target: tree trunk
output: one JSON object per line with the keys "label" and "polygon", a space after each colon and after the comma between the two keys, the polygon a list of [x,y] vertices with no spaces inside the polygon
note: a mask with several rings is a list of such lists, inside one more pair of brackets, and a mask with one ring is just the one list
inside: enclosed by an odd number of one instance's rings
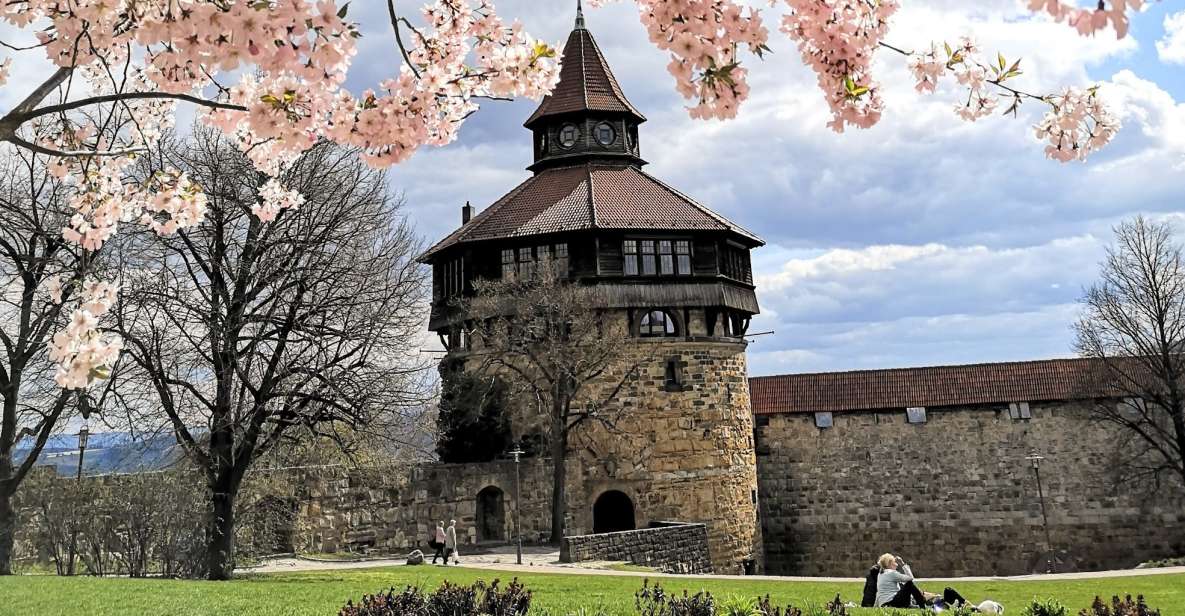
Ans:
{"label": "tree trunk", "polygon": [[553,469],[553,482],[551,512],[551,529],[550,542],[558,544],[563,539],[566,513],[566,458],[568,434],[561,422],[555,426],[555,437],[553,441],[552,457]]}
{"label": "tree trunk", "polygon": [[16,514],[11,495],[6,489],[0,487],[0,575],[13,575],[12,563],[15,539],[16,521]]}
{"label": "tree trunk", "polygon": [[235,490],[229,486],[230,481],[221,481],[213,487],[207,524],[207,547],[206,551],[207,573],[208,580],[228,580],[232,577],[234,566],[234,506]]}
{"label": "tree trunk", "polygon": [[1176,437],[1177,458],[1175,466],[1181,480],[1181,485],[1185,488],[1185,410],[1179,407],[1174,413],[1172,419]]}

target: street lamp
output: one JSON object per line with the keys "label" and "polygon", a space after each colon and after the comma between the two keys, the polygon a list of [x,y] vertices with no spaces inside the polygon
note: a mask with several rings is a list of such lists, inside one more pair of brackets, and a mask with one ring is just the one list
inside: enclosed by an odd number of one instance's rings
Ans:
{"label": "street lamp", "polygon": [[516,564],[522,565],[522,542],[519,524],[520,512],[520,458],[525,452],[516,444],[515,448],[509,452],[513,457],[515,465],[514,504],[514,531],[516,543]]}
{"label": "street lamp", "polygon": [[1052,573],[1053,566],[1051,558],[1052,554],[1052,543],[1051,541],[1040,473],[1039,470],[1040,464],[1045,458],[1035,451],[1024,458],[1029,461],[1034,472],[1037,484],[1042,515],[1046,547],[1046,573]]}
{"label": "street lamp", "polygon": [[[79,431],[77,436],[79,449],[79,455],[76,474],[76,482],[81,483],[85,450],[89,439],[89,429],[84,415],[84,422]],[[75,560],[77,552],[77,541],[78,527],[76,523],[71,532],[70,541],[67,552],[68,561],[66,570],[68,575],[73,575],[75,567]]]}
{"label": "street lamp", "polygon": [[80,429],[78,433],[79,455],[77,470],[77,480],[81,480],[83,469],[84,456],[89,438],[89,428],[85,423]]}

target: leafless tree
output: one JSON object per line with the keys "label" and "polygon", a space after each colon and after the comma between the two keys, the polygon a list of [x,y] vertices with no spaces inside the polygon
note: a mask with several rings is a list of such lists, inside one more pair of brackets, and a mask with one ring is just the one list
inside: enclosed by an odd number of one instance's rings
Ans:
{"label": "leafless tree", "polygon": [[1129,478],[1151,480],[1157,484],[1166,476],[1185,484],[1185,354],[1185,263],[1182,258],[1182,248],[1168,222],[1154,222],[1140,217],[1116,226],[1114,242],[1101,265],[1101,280],[1087,290],[1082,300],[1083,312],[1076,325],[1078,354],[1096,360],[1090,383],[1099,395],[1095,411],[1098,418],[1119,427],[1122,440],[1115,449],[1121,454],[1121,467]]}
{"label": "leafless tree", "polygon": [[274,222],[264,223],[251,213],[264,179],[236,149],[209,130],[196,127],[191,138],[165,146],[145,163],[144,173],[169,165],[188,172],[209,196],[209,212],[201,225],[169,237],[143,236],[125,252],[124,304],[118,308],[126,353],[139,371],[145,397],[141,400],[127,384],[121,388],[123,406],[146,417],[162,412],[182,448],[204,475],[210,498],[207,523],[207,577],[229,579],[234,563],[234,500],[251,465],[286,438],[330,437],[345,446],[347,437],[362,431],[389,428],[423,406],[425,365],[417,354],[425,309],[423,270],[412,261],[418,245],[396,202],[387,195],[384,176],[361,165],[353,152],[326,145],[314,146],[282,179],[285,185],[300,191],[307,201],[297,209],[284,210]]}
{"label": "leafless tree", "polygon": [[[70,391],[55,387],[52,368],[45,347],[64,319],[62,304],[50,301],[44,290],[45,281],[59,274],[67,282],[78,274],[80,264],[76,252],[62,240],[61,230],[68,218],[66,201],[67,189],[46,172],[44,157],[21,151],[5,151],[0,154],[0,346],[0,399],[3,405],[0,426],[0,575],[11,574],[16,519],[13,498],[49,439],[72,410],[74,397]],[[15,449],[27,436],[29,445],[22,460],[15,459]],[[65,284],[63,294],[70,295],[73,285]]]}
{"label": "leafless tree", "polygon": [[477,281],[475,296],[462,301],[458,313],[465,315],[473,355],[465,369],[496,374],[505,380],[526,409],[512,415],[513,430],[521,435],[533,421],[540,423],[551,449],[553,475],[550,541],[557,542],[563,538],[566,509],[566,463],[573,435],[583,425],[595,423],[612,431],[619,411],[618,396],[646,359],[629,353],[627,330],[619,313],[599,309],[594,288],[569,281],[545,262],[531,275],[512,280]]}

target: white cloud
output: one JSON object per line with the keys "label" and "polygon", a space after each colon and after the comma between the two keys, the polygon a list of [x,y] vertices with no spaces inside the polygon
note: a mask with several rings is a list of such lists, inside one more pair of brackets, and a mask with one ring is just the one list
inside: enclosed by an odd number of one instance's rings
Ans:
{"label": "white cloud", "polygon": [[1165,16],[1163,25],[1165,32],[1164,36],[1155,43],[1159,59],[1163,62],[1181,64],[1185,64],[1185,11]]}
{"label": "white cloud", "polygon": [[1076,312],[1075,303],[1083,287],[1093,280],[1096,264],[1101,257],[1103,241],[1091,234],[1051,240],[1035,245],[1012,248],[993,248],[981,245],[957,246],[935,243],[920,245],[873,245],[855,249],[832,249],[805,255],[788,252],[780,265],[760,261],[756,287],[763,312],[753,323],[753,331],[775,330],[776,335],[759,337],[753,345],[752,374],[917,364],[1018,359],[1071,354],[1069,326]]}
{"label": "white cloud", "polygon": [[[1099,91],[1124,124],[1124,130],[1129,133],[1138,131],[1141,136],[1139,149],[1119,159],[1117,163],[1148,164],[1162,168],[1167,164],[1177,169],[1185,168],[1185,103],[1181,103],[1155,83],[1139,77],[1129,69],[1123,69],[1115,74]],[[1116,165],[1108,164],[1103,167],[1109,169]]]}

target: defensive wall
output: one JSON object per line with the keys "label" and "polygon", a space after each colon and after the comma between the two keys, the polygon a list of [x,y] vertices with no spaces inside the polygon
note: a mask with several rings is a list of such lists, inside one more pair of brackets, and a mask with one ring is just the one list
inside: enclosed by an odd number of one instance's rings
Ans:
{"label": "defensive wall", "polygon": [[[817,375],[778,385],[790,390],[770,391],[775,383],[753,379],[760,506],[768,574],[861,576],[882,552],[901,554],[921,576],[1004,575],[1042,571],[1049,557],[1041,501],[1043,491],[1051,549],[1059,569],[1098,570],[1131,567],[1145,560],[1185,554],[1185,500],[1178,478],[1166,474],[1160,484],[1124,482],[1122,459],[1143,451],[1143,446],[1110,424],[1094,419],[1096,404],[1126,404],[1121,400],[1077,399],[1044,401],[1040,398],[1076,398],[1073,372],[1080,364],[1044,362],[990,365],[940,372],[933,369]],[[1039,454],[1040,491],[1030,455]],[[894,408],[866,409],[880,403]]]}

